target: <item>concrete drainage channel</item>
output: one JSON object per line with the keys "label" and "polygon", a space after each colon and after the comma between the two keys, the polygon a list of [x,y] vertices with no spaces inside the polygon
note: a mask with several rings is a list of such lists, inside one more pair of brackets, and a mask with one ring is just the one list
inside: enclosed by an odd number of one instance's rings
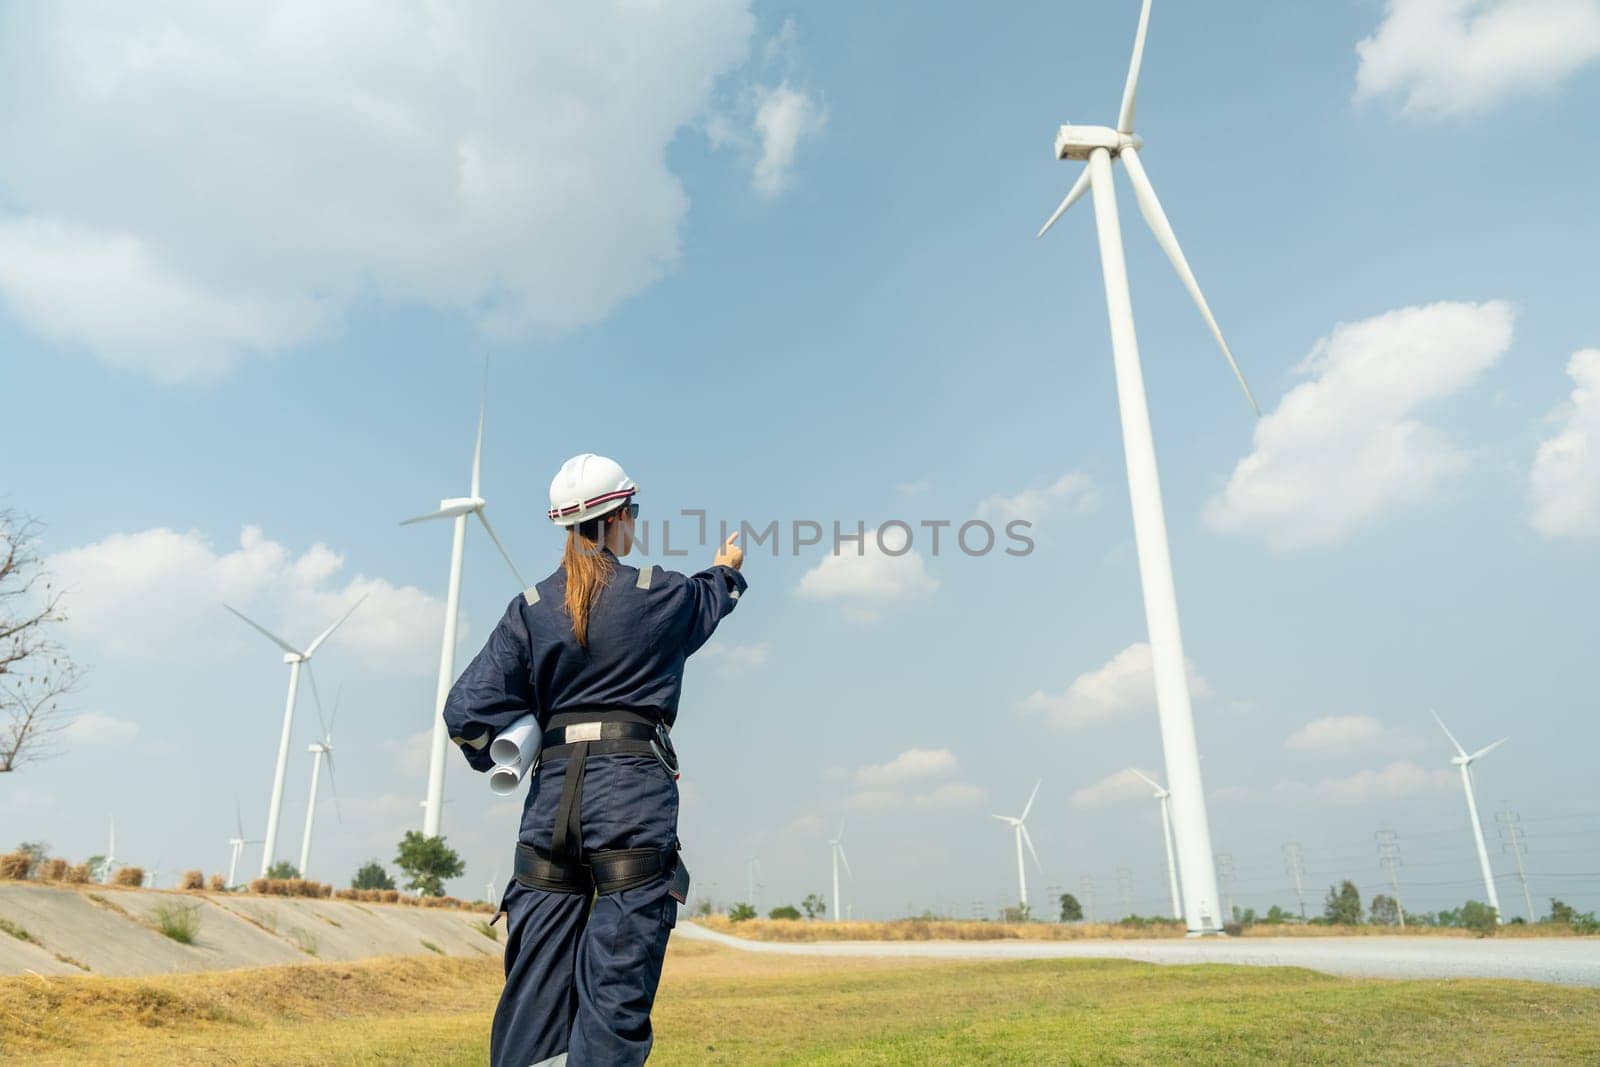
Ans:
{"label": "concrete drainage channel", "polygon": [[[493,941],[485,932],[488,913],[323,899],[181,892],[89,886],[64,887],[0,883],[0,975],[86,975],[125,976],[273,966],[318,960],[349,961],[382,956],[435,954],[462,957],[501,956],[504,923],[492,927]],[[186,944],[161,931],[162,924],[188,923],[193,918],[193,941]]]}

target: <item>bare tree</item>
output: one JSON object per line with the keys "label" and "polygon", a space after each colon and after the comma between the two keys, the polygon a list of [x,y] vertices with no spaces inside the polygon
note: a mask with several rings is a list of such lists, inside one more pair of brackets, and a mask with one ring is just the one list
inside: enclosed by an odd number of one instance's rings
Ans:
{"label": "bare tree", "polygon": [[40,523],[8,509],[0,510],[0,774],[51,754],[51,737],[65,725],[60,716],[62,700],[76,690],[83,673],[53,638],[53,627],[65,620],[61,593],[44,570],[36,550]]}

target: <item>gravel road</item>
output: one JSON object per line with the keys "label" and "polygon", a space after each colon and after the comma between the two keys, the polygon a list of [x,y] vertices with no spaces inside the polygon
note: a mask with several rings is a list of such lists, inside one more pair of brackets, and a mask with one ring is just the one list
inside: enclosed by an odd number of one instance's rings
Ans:
{"label": "gravel road", "polygon": [[762,942],[732,937],[681,920],[676,934],[756,953],[894,958],[903,957],[966,959],[1119,958],[1162,964],[1226,963],[1259,966],[1295,966],[1338,975],[1393,978],[1501,978],[1600,987],[1600,938],[1559,938],[1493,939],[1391,936],[1201,939],[1050,942],[995,941],[991,942],[829,942],[795,943]]}

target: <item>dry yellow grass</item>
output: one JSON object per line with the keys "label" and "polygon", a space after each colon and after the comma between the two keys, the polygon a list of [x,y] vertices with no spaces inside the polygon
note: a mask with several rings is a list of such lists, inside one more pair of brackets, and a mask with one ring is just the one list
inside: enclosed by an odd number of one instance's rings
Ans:
{"label": "dry yellow grass", "polygon": [[[1335,978],[1298,969],[1213,966],[1167,967],[1113,960],[978,962],[851,960],[747,954],[704,943],[677,941],[671,948],[655,1015],[657,1046],[651,1065],[706,1064],[918,1065],[954,1063],[1468,1064],[1600,1062],[1600,991],[1492,981],[1369,981]],[[480,1065],[486,1060],[489,1019],[501,986],[498,961],[432,957],[137,979],[0,979],[0,1062],[73,1065],[147,1063]]]}
{"label": "dry yellow grass", "polygon": [[[754,919],[732,923],[722,914],[694,919],[696,923],[719,932],[751,940],[781,942],[866,941],[990,941],[1005,940],[1058,941],[1180,938],[1186,935],[1182,924],[1174,921],[1143,924],[1016,922],[908,919],[888,922]],[[1479,937],[1473,931],[1461,928],[1409,926],[1405,929],[1383,926],[1261,924],[1243,928],[1243,937],[1349,937],[1416,936],[1454,938]],[[1553,924],[1503,925],[1496,937],[1574,937],[1571,927]]]}

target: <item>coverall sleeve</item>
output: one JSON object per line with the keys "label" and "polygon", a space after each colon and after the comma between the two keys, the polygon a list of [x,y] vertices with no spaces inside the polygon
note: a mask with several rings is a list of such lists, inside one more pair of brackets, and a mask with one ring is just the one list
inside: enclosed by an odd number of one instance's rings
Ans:
{"label": "coverall sleeve", "polygon": [[748,584],[741,571],[725,566],[713,566],[684,579],[685,602],[682,608],[685,618],[684,655],[691,655],[707,642],[723,618],[733,611]]}
{"label": "coverall sleeve", "polygon": [[442,714],[451,740],[457,744],[473,769],[485,773],[493,768],[488,746],[496,734],[524,716],[537,711],[530,680],[529,639],[519,597],[510,606],[484,646],[452,686]]}

